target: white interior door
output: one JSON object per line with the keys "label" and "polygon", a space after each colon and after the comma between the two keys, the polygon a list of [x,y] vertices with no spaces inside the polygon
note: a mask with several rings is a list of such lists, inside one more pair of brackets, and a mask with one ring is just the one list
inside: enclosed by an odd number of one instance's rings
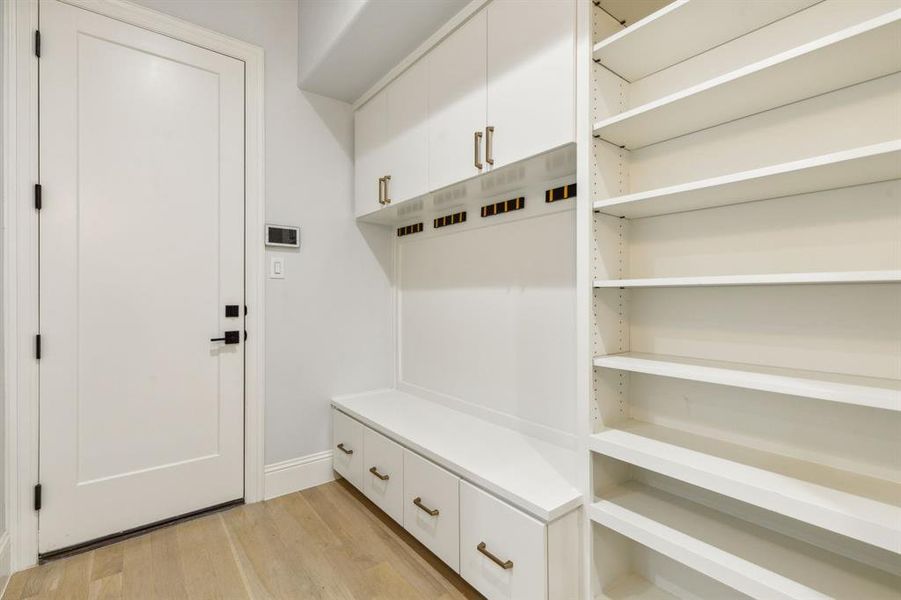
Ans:
{"label": "white interior door", "polygon": [[[44,553],[243,497],[243,307],[237,317],[226,317],[225,305],[244,305],[244,64],[240,61],[62,3],[47,1],[41,3],[42,55],[40,65],[40,159],[44,206],[40,214],[40,308],[42,352],[40,363],[40,475],[44,504],[39,514],[39,551]],[[237,344],[210,341],[228,330],[240,332]]]}

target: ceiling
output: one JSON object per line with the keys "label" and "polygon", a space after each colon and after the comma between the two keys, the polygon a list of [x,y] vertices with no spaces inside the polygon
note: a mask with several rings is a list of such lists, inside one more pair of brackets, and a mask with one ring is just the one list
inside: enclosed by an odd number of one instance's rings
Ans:
{"label": "ceiling", "polygon": [[428,38],[471,0],[299,0],[298,86],[302,89],[348,102],[353,102]]}

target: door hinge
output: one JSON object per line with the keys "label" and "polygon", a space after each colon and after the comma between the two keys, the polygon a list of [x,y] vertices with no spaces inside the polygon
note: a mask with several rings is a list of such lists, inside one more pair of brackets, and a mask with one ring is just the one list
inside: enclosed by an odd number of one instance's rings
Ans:
{"label": "door hinge", "polygon": [[40,361],[41,358],[41,335],[38,333],[35,337],[35,358]]}
{"label": "door hinge", "polygon": [[244,332],[244,340],[246,343],[248,335],[248,334],[246,330]]}
{"label": "door hinge", "polygon": [[34,48],[35,54],[39,59],[41,56],[41,36],[39,30],[35,30],[34,43]]}
{"label": "door hinge", "polygon": [[34,189],[34,205],[36,210],[41,210],[42,206],[42,188],[41,184],[35,184]]}
{"label": "door hinge", "polygon": [[42,506],[42,484],[36,484],[34,488],[34,510],[39,511]]}

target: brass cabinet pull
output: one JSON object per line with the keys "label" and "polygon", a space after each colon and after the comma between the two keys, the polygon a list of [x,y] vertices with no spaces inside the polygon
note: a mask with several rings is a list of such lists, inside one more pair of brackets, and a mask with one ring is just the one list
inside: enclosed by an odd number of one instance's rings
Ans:
{"label": "brass cabinet pull", "polygon": [[349,450],[344,447],[344,443],[338,443],[337,448],[347,455],[351,455],[355,452],[353,450]]}
{"label": "brass cabinet pull", "polygon": [[381,206],[385,204],[384,200],[385,196],[384,191],[384,177],[381,177],[378,179],[379,183],[378,193],[379,195],[378,201]]}
{"label": "brass cabinet pull", "polygon": [[417,497],[413,500],[413,504],[431,516],[439,516],[439,509],[431,509],[425,506],[422,502],[421,497]]}
{"label": "brass cabinet pull", "polygon": [[383,481],[386,481],[390,479],[389,475],[385,474],[380,474],[375,466],[374,466],[369,469],[370,474],[371,473],[379,479]]}
{"label": "brass cabinet pull", "polygon": [[474,165],[477,169],[481,170],[483,166],[481,159],[481,140],[483,135],[481,131],[476,131],[474,134]]}
{"label": "brass cabinet pull", "polygon": [[512,569],[514,565],[511,560],[503,561],[496,556],[488,550],[485,542],[478,543],[477,550],[487,557],[493,562],[500,567],[505,570]]}
{"label": "brass cabinet pull", "polygon": [[391,179],[391,175],[386,175],[383,177],[384,183],[384,192],[383,205],[387,205],[391,203],[389,188],[389,183]]}
{"label": "brass cabinet pull", "polygon": [[486,157],[485,161],[490,165],[494,165],[493,150],[493,144],[494,126],[487,126],[485,135],[486,141]]}

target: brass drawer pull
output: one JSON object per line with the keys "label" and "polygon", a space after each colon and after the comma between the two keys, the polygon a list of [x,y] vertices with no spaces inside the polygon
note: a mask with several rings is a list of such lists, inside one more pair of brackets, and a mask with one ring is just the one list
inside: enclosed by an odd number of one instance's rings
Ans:
{"label": "brass drawer pull", "polygon": [[485,162],[490,165],[494,165],[493,150],[493,146],[494,126],[487,126],[485,131],[486,149],[486,155]]}
{"label": "brass drawer pull", "polygon": [[420,496],[413,499],[413,504],[431,516],[439,516],[439,509],[430,509],[423,504]]}
{"label": "brass drawer pull", "polygon": [[505,570],[512,569],[514,565],[511,560],[503,561],[489,551],[488,550],[485,542],[478,543],[477,550],[487,557],[493,562],[500,567]]}
{"label": "brass drawer pull", "polygon": [[379,479],[383,481],[386,481],[390,479],[389,475],[385,474],[380,474],[375,466],[374,466],[369,469],[370,474],[371,473]]}
{"label": "brass drawer pull", "polygon": [[483,135],[482,131],[475,131],[474,134],[474,167],[481,171],[483,167],[481,156],[481,143]]}
{"label": "brass drawer pull", "polygon": [[344,443],[338,443],[337,448],[347,455],[351,455],[355,452],[353,450],[349,450],[344,447]]}

